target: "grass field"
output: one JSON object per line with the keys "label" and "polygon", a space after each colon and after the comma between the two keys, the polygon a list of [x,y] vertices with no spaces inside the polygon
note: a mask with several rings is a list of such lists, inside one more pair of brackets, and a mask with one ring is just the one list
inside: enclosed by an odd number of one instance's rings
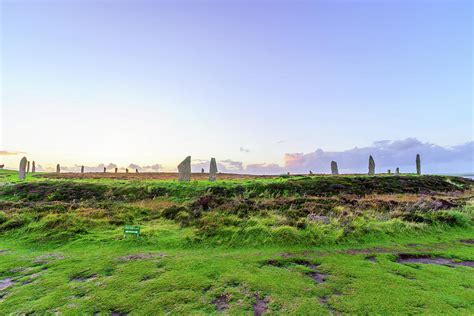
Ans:
{"label": "grass field", "polygon": [[[15,172],[0,170],[0,314],[120,315],[185,314],[341,314],[455,314],[468,315],[474,313],[474,206],[472,181],[455,177],[401,175],[365,176],[296,176],[249,178],[229,178],[212,184],[202,179],[186,183],[135,175],[131,179],[119,178],[65,176],[61,178],[44,174],[29,175],[26,181],[19,182]],[[130,224],[140,225],[142,237],[123,236],[123,227]]]}

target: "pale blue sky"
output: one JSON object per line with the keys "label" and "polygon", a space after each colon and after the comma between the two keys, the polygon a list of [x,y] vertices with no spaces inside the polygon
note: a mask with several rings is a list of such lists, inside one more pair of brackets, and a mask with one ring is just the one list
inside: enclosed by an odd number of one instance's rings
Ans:
{"label": "pale blue sky", "polygon": [[[445,146],[458,145],[473,140],[472,47],[472,1],[86,1],[5,1],[1,2],[2,54],[2,150],[23,151],[48,165],[61,161],[67,164],[127,163],[176,165],[187,154],[206,160],[211,156],[250,163],[282,163],[286,153],[310,153],[319,148],[330,151],[340,151],[357,146],[367,146],[378,140],[398,140],[411,137]],[[4,156],[7,163],[20,157]]]}

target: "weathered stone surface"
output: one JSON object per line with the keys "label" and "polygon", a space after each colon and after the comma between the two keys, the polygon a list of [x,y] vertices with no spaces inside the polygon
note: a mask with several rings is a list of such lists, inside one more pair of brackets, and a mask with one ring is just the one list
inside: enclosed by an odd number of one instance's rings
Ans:
{"label": "weathered stone surface", "polygon": [[387,171],[388,174],[391,174],[391,170],[389,168]]}
{"label": "weathered stone surface", "polygon": [[398,174],[400,173],[399,167],[397,167],[395,173]]}
{"label": "weathered stone surface", "polygon": [[338,167],[337,162],[333,161],[331,161],[331,171],[332,175],[337,175],[339,174],[338,169]]}
{"label": "weathered stone surface", "polygon": [[81,173],[84,173],[84,166],[81,166]]}
{"label": "weathered stone surface", "polygon": [[417,154],[416,157],[416,170],[418,175],[421,175],[421,159],[419,154]]}
{"label": "weathered stone surface", "polygon": [[218,173],[216,160],[215,158],[211,158],[210,164],[209,175],[209,181],[213,182],[216,181],[217,177],[217,171]]}
{"label": "weathered stone surface", "polygon": [[26,172],[29,173],[30,171],[30,161],[27,161],[27,165]]}
{"label": "weathered stone surface", "polygon": [[19,169],[19,178],[20,180],[24,180],[26,175],[27,158],[25,157],[23,157],[20,162]]}
{"label": "weathered stone surface", "polygon": [[106,173],[106,167],[104,167],[103,170],[104,173]]}
{"label": "weathered stone surface", "polygon": [[204,174],[205,170],[204,172],[204,168],[201,168],[201,173]]}
{"label": "weathered stone surface", "polygon": [[126,173],[129,173],[129,169],[127,168],[125,169]]}
{"label": "weathered stone surface", "polygon": [[1,164],[0,167],[0,169],[3,169],[4,168],[4,164]]}
{"label": "weathered stone surface", "polygon": [[35,173],[36,172],[36,168],[35,161],[33,161],[32,164],[32,173]]}
{"label": "weathered stone surface", "polygon": [[60,173],[61,168],[60,170],[60,164],[57,164],[56,169],[56,173]]}
{"label": "weathered stone surface", "polygon": [[179,177],[179,181],[190,181],[191,177],[191,156],[187,156],[178,166]]}
{"label": "weathered stone surface", "polygon": [[375,162],[372,156],[370,154],[369,159],[369,170],[368,174],[370,175],[374,175],[375,173]]}
{"label": "weathered stone surface", "polygon": [[310,169],[309,174],[312,175],[313,175],[313,173]]}
{"label": "weathered stone surface", "polygon": [[116,167],[114,171],[116,173],[118,173],[118,168]]}
{"label": "weathered stone surface", "polygon": [[139,171],[140,170],[136,169],[136,173],[139,173]]}

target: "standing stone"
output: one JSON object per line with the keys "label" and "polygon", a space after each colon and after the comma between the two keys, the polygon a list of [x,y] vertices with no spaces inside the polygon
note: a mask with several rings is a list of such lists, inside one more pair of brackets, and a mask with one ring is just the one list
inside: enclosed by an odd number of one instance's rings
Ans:
{"label": "standing stone", "polygon": [[201,168],[201,173],[204,174],[204,168]]}
{"label": "standing stone", "polygon": [[337,162],[333,161],[331,161],[331,169],[332,175],[337,175],[339,174],[338,169],[338,167]]}
{"label": "standing stone", "polygon": [[179,181],[190,181],[191,177],[191,156],[187,156],[178,166],[179,177]]}
{"label": "standing stone", "polygon": [[136,169],[136,173],[139,173],[139,171],[140,170]]}
{"label": "standing stone", "polygon": [[56,173],[60,173],[60,164],[57,164],[56,169]]}
{"label": "standing stone", "polygon": [[118,172],[118,168],[116,167],[114,171],[115,171],[116,174]]}
{"label": "standing stone", "polygon": [[23,157],[20,162],[19,169],[19,178],[20,180],[24,180],[25,178],[26,172],[27,158],[25,157]]}
{"label": "standing stone", "polygon": [[35,173],[36,171],[35,161],[33,161],[32,164],[32,173]]}
{"label": "standing stone", "polygon": [[375,162],[372,156],[370,154],[369,159],[369,170],[368,174],[370,175],[374,175],[375,173]]}
{"label": "standing stone", "polygon": [[30,171],[30,161],[27,161],[27,167],[26,172],[29,173]]}
{"label": "standing stone", "polygon": [[313,175],[313,173],[310,169],[309,174],[312,175]]}
{"label": "standing stone", "polygon": [[125,171],[127,172],[125,173],[129,173],[129,169],[127,167]]}
{"label": "standing stone", "polygon": [[387,171],[388,174],[391,174],[391,170],[389,168]]}
{"label": "standing stone", "polygon": [[214,182],[216,181],[217,177],[217,171],[218,173],[217,167],[216,160],[215,158],[211,158],[210,164],[209,175],[209,181]]}
{"label": "standing stone", "polygon": [[84,166],[82,164],[81,169],[81,173],[84,173]]}
{"label": "standing stone", "polygon": [[400,171],[398,166],[395,171],[396,174],[400,174]]}
{"label": "standing stone", "polygon": [[421,175],[421,159],[419,154],[417,154],[416,157],[416,167],[417,175]]}
{"label": "standing stone", "polygon": [[106,173],[106,167],[104,167],[103,170],[104,173]]}

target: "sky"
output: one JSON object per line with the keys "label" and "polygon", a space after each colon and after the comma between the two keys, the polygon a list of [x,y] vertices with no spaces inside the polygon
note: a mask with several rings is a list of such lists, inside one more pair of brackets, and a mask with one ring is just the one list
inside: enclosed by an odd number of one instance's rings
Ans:
{"label": "sky", "polygon": [[414,154],[421,153],[426,173],[474,172],[473,93],[473,1],[396,1],[260,1],[180,1],[0,0],[1,53],[0,84],[1,93],[0,164],[16,169],[22,156],[36,161],[45,171],[59,163],[67,170],[77,171],[81,164],[93,170],[108,166],[133,166],[152,171],[172,171],[188,155],[193,156],[193,169],[207,168],[210,157],[217,157],[220,171],[259,173],[309,172],[329,172],[331,159],[339,159],[339,169],[348,172],[366,172],[368,155],[372,154],[381,169],[400,167],[408,171],[414,171]]}

